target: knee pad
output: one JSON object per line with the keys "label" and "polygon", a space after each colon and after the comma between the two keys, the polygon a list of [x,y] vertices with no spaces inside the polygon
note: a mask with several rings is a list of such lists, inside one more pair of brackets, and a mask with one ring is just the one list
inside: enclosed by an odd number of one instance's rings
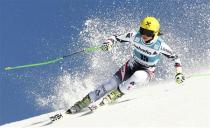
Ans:
{"label": "knee pad", "polygon": [[121,84],[119,86],[120,91],[125,94],[134,89],[147,84],[149,82],[150,78],[149,74],[145,71],[141,70],[142,71],[137,71],[128,79]]}

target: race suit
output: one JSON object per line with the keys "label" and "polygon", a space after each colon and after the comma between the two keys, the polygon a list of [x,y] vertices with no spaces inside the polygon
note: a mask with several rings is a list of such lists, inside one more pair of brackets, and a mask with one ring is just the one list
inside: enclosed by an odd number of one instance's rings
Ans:
{"label": "race suit", "polygon": [[[143,39],[141,37],[140,33],[138,32],[133,31],[121,36],[114,36],[110,39],[116,41],[114,42],[118,42],[122,43],[127,42],[134,46],[132,56],[108,81],[99,86],[93,91],[89,93],[89,96],[92,102],[95,102],[106,94],[115,89],[119,89],[122,93],[126,93],[130,90],[131,86],[139,86],[147,84],[152,77],[153,77],[155,69],[157,64],[160,59],[160,55],[163,55],[167,57],[167,58],[171,58],[175,63],[175,67],[177,68],[181,67],[181,63],[179,58],[164,41],[158,36],[157,37],[152,39],[149,43],[145,43]],[[137,83],[139,84],[134,84]]]}

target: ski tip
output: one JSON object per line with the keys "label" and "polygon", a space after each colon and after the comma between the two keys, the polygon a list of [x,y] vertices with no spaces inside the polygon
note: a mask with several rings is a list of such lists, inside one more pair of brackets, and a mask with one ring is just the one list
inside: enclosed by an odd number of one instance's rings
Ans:
{"label": "ski tip", "polygon": [[49,117],[52,122],[53,122],[62,118],[63,118],[63,115],[60,113],[57,114],[53,116]]}

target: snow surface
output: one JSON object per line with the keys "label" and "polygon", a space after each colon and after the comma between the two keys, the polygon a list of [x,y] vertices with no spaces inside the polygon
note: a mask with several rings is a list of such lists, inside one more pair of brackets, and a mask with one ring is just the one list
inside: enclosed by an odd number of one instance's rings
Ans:
{"label": "snow surface", "polygon": [[59,111],[45,114],[20,121],[3,125],[0,128],[31,128],[40,127],[44,128],[53,127],[59,128],[66,127],[70,128],[79,127],[87,128],[112,127],[130,127],[128,128],[136,127],[140,128],[151,127],[179,128],[205,128],[210,127],[210,113],[209,109],[210,93],[209,94],[210,76],[204,77],[195,77],[187,79],[182,86],[176,85],[174,81],[170,81],[149,86],[141,88],[137,90],[132,93],[128,94],[123,97],[116,103],[112,105],[108,105],[100,108],[93,112],[87,111],[74,115],[67,115],[63,117],[63,118],[52,123],[49,122],[49,117],[55,114],[61,112]]}

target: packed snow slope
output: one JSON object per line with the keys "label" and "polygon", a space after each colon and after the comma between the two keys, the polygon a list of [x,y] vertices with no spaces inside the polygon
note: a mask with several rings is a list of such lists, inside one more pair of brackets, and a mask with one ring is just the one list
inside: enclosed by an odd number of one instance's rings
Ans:
{"label": "packed snow slope", "polygon": [[[21,0],[14,2],[16,0],[0,0],[0,69],[3,69],[7,66],[14,66],[46,61],[72,53],[87,47],[100,46],[109,36],[125,34],[134,30],[139,31],[139,22],[146,16],[154,16],[160,21],[161,27],[162,38],[181,59],[184,75],[188,75],[196,73],[202,69],[206,70],[210,70],[210,0],[151,0],[147,1],[139,0],[51,0]],[[111,51],[105,52],[101,51],[75,55],[58,63],[46,66],[9,71],[4,71],[0,70],[0,125],[16,121],[54,111],[66,109],[82,98],[91,90],[99,86],[113,75],[131,56],[133,45],[128,43],[115,43]],[[206,119],[203,113],[199,115],[195,112],[203,111],[208,112],[203,107],[207,107],[206,103],[203,98],[208,94],[201,91],[207,91],[207,84],[206,79],[202,78],[198,81],[193,78],[188,80],[183,87],[176,86],[173,81],[175,74],[174,62],[161,55],[161,59],[157,66],[156,75],[153,86],[140,89],[136,95],[137,99],[111,106],[106,109],[101,109],[92,114],[79,118],[71,119],[67,118],[69,126],[76,125],[88,126],[91,124],[95,126],[99,125],[104,126],[108,125],[131,126],[131,121],[134,126],[161,126],[166,125],[177,126],[182,123],[189,124],[198,123],[200,127]],[[39,118],[23,125],[25,126],[36,126],[40,125]],[[48,126],[66,125],[64,119]],[[160,82],[170,80],[171,84],[165,84]],[[206,83],[203,85],[193,83],[201,81]],[[108,119],[105,115],[107,110],[110,115]],[[112,120],[114,123],[109,123],[105,120]],[[90,121],[96,116],[96,120]],[[87,122],[81,122],[87,118]],[[77,123],[79,119],[81,123]]]}
{"label": "packed snow slope", "polygon": [[126,127],[130,128],[135,127],[141,128],[149,127],[186,128],[205,128],[210,127],[210,117],[209,107],[210,95],[209,91],[210,81],[210,76],[205,76],[201,77],[192,77],[187,79],[183,85],[177,85],[174,81],[162,82],[157,84],[153,83],[152,85],[140,88],[134,92],[126,95],[120,99],[119,99],[118,103],[101,107],[93,112],[87,111],[74,115],[68,115],[63,117],[63,118],[52,123],[50,123],[48,117],[60,112],[58,111],[46,114],[20,121],[3,125],[1,128],[29,128],[40,127],[44,128],[51,127],[59,128],[66,127],[70,128],[81,127],[87,128],[102,127]]}

